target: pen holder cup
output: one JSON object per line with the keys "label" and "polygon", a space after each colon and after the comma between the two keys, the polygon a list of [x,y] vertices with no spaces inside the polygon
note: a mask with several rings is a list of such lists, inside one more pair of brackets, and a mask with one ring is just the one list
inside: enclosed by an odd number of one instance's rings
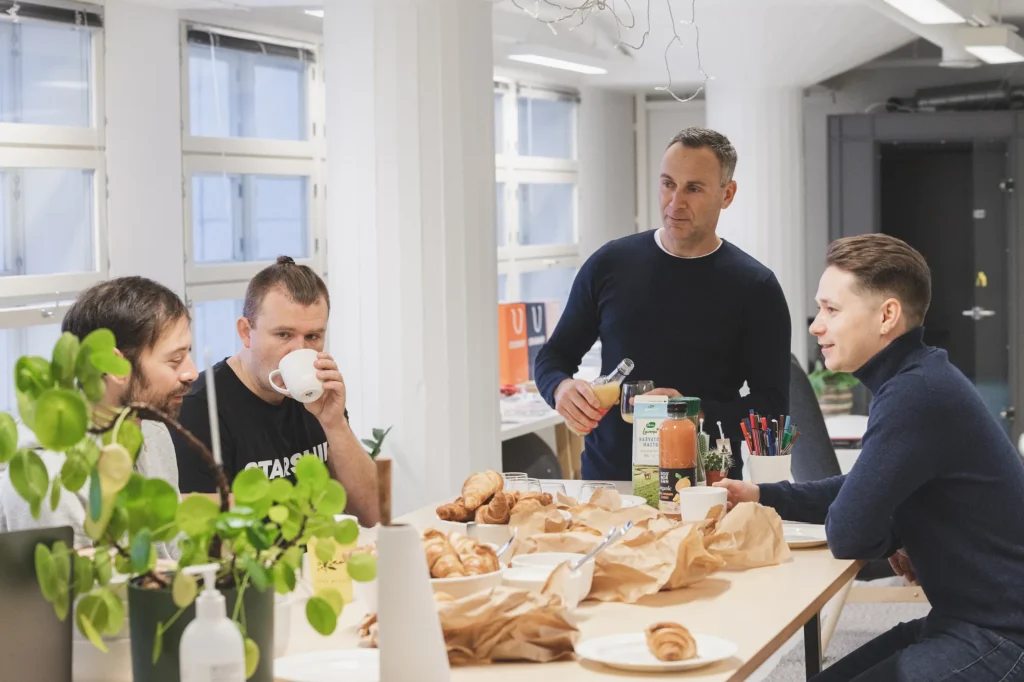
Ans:
{"label": "pen holder cup", "polygon": [[792,481],[791,466],[792,455],[778,456],[759,456],[753,455],[748,458],[747,465],[749,467],[750,481],[755,484],[773,483],[783,481]]}

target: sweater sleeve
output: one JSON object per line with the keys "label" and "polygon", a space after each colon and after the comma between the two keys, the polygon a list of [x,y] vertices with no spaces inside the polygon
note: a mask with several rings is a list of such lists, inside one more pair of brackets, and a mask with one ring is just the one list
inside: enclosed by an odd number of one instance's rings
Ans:
{"label": "sweater sleeve", "polygon": [[554,393],[561,382],[574,376],[584,355],[589,351],[598,338],[599,330],[599,319],[595,291],[601,250],[586,261],[574,280],[565,308],[548,340],[538,353],[534,369],[535,379],[539,393],[550,406],[555,407]]}
{"label": "sweater sleeve", "polygon": [[896,508],[915,491],[936,475],[937,465],[944,455],[942,444],[931,442],[928,436],[930,423],[954,419],[954,414],[944,414],[940,405],[930,406],[926,382],[918,377],[898,377],[877,394],[871,407],[871,416],[857,460],[829,511],[825,525],[830,547],[835,558],[868,560],[888,558],[902,545],[892,525]]}
{"label": "sweater sleeve", "polygon": [[742,438],[738,425],[753,410],[762,415],[781,415],[789,412],[790,355],[792,330],[790,314],[784,293],[773,273],[759,287],[748,295],[749,304],[744,307],[744,324],[742,340],[742,356],[738,359],[743,366],[749,394],[736,400],[722,401],[702,398],[702,406],[706,420],[712,424],[720,420],[731,438]]}
{"label": "sweater sleeve", "polygon": [[838,495],[846,476],[842,475],[821,480],[796,484],[785,482],[760,485],[760,503],[775,509],[783,519],[793,521],[817,524],[824,524],[829,508]]}

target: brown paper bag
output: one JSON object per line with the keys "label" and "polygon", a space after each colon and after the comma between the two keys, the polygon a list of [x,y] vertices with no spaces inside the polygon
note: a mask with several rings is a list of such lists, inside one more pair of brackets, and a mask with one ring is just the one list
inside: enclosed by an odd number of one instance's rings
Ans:
{"label": "brown paper bag", "polygon": [[790,559],[791,552],[785,539],[780,516],[774,509],[755,503],[741,503],[733,508],[704,539],[704,546],[712,554],[724,560],[729,569],[744,569],[779,564]]}

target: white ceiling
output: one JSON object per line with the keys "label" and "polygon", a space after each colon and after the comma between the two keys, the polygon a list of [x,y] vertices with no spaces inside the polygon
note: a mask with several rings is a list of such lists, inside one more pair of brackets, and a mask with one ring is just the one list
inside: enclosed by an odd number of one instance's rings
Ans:
{"label": "white ceiling", "polygon": [[[871,7],[883,0],[696,0],[696,22],[700,29],[700,62],[705,72],[717,79],[759,86],[788,85],[809,86],[865,64],[918,38]],[[681,94],[694,91],[704,80],[697,66],[696,34],[690,24],[692,0],[613,0],[602,10],[592,12],[585,23],[570,30],[571,20],[555,24],[556,33],[515,5],[513,0],[494,0],[495,62],[523,71],[532,69],[551,77],[552,70],[527,66],[506,60],[508,54],[532,52],[604,67],[607,75],[582,77],[582,82],[614,88],[645,89],[667,85],[666,50],[674,38],[668,7],[673,10],[680,39],[668,52],[674,90]],[[301,10],[323,4],[315,1],[281,0],[141,0],[179,9],[201,9],[212,18],[230,17],[251,24],[282,27],[294,31],[318,33],[320,21]],[[974,0],[993,16],[1024,17],[1024,0]],[[542,19],[565,15],[552,7],[553,2],[572,9],[587,0],[515,0],[523,8],[540,11]],[[642,49],[618,48],[620,42]],[[610,8],[616,6],[618,21]]]}

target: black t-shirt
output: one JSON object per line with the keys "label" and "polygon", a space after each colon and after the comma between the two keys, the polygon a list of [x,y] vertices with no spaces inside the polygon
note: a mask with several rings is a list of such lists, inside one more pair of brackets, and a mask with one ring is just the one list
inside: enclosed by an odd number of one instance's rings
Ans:
{"label": "black t-shirt", "polygon": [[[286,477],[294,482],[293,466],[303,454],[313,453],[326,462],[328,447],[326,435],[318,420],[300,403],[287,397],[279,404],[268,403],[252,392],[238,377],[225,360],[214,364],[213,375],[216,379],[220,441],[225,473],[230,484],[236,474],[247,468],[262,467],[270,479]],[[200,454],[172,429],[171,433],[177,455],[180,492],[216,493],[215,479]],[[180,423],[206,445],[211,447],[207,384],[211,371],[203,371],[183,401]]]}

